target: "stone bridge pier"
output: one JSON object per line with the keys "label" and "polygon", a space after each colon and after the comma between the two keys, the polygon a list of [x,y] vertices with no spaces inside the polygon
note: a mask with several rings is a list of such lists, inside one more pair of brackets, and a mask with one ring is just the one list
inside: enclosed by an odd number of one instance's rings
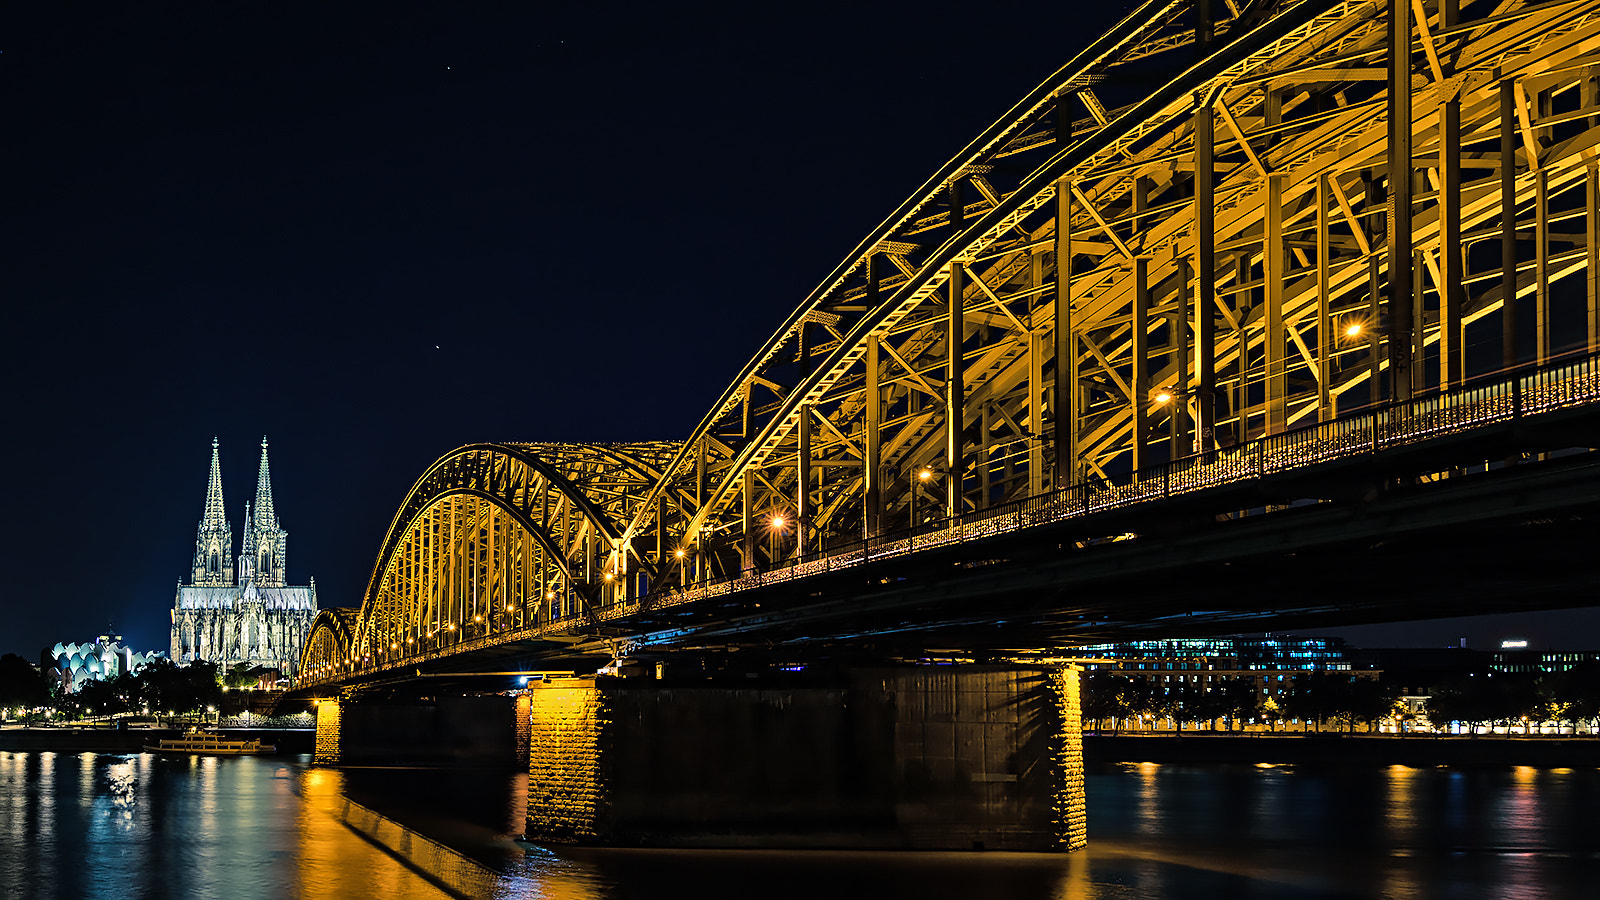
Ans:
{"label": "stone bridge pier", "polygon": [[526,723],[527,698],[494,695],[444,696],[415,700],[378,699],[358,695],[317,701],[314,763],[321,765],[436,766],[491,766],[508,767],[526,764],[526,732],[518,728],[519,721]]}
{"label": "stone bridge pier", "polygon": [[494,764],[515,759],[529,768],[526,838],[536,842],[615,846],[784,847],[1036,851],[1077,849],[1086,843],[1078,669],[971,666],[862,667],[817,674],[780,671],[756,674],[675,676],[670,669],[629,676],[546,677],[513,696],[448,698],[426,703],[324,701],[318,706],[317,762],[332,764]]}

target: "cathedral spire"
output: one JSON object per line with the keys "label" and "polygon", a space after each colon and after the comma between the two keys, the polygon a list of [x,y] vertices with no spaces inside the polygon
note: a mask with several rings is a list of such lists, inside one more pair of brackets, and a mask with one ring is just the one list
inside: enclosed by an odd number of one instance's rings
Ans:
{"label": "cathedral spire", "polygon": [[246,536],[239,566],[240,584],[252,583],[260,587],[280,587],[286,585],[286,532],[282,530],[275,512],[270,476],[267,439],[263,437],[256,495],[252,506],[247,508]]}
{"label": "cathedral spire", "polygon": [[274,528],[277,522],[274,509],[269,467],[267,438],[263,436],[261,443],[262,452],[259,466],[257,490],[254,505],[255,522],[262,528]]}
{"label": "cathedral spire", "polygon": [[218,441],[213,437],[204,516],[197,527],[196,547],[191,569],[191,584],[206,586],[232,585],[234,573],[232,554],[232,531],[225,515],[221,483]]}
{"label": "cathedral spire", "polygon": [[213,436],[208,485],[204,515],[199,528],[203,530],[224,527],[226,522],[220,472],[219,444],[217,438]]}

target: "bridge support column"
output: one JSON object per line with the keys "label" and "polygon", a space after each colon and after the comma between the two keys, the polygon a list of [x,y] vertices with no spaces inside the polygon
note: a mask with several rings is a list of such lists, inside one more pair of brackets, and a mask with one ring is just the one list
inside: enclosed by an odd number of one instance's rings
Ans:
{"label": "bridge support column", "polygon": [[528,838],[544,842],[615,845],[1071,850],[1085,845],[1085,815],[1077,670],[972,666],[858,669],[821,677],[780,671],[758,678],[683,681],[596,677],[553,679],[531,688]]}
{"label": "bridge support column", "polygon": [[516,751],[527,744],[519,732],[519,709],[511,698],[499,696],[443,697],[436,700],[404,701],[344,697],[317,702],[314,764],[323,765],[509,765],[517,762]]}
{"label": "bridge support column", "polygon": [[328,699],[317,701],[315,708],[315,733],[313,763],[320,765],[335,765],[341,761],[342,738],[341,723],[341,700]]}

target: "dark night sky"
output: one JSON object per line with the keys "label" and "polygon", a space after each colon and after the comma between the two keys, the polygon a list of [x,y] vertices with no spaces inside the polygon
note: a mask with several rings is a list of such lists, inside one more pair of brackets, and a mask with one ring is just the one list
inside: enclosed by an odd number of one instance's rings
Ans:
{"label": "dark night sky", "polygon": [[[389,518],[417,476],[446,450],[480,440],[622,441],[685,437],[766,338],[843,256],[943,163],[1131,5],[895,3],[723,4],[129,2],[21,4],[0,13],[0,233],[6,403],[0,650],[33,656],[57,640],[91,640],[111,619],[133,647],[165,649],[173,588],[189,567],[213,434],[221,439],[224,490],[237,537],[254,485],[260,435],[270,437],[277,511],[290,535],[290,581],[316,577],[323,606],[357,605]],[[1447,623],[1417,642],[1455,640]]]}

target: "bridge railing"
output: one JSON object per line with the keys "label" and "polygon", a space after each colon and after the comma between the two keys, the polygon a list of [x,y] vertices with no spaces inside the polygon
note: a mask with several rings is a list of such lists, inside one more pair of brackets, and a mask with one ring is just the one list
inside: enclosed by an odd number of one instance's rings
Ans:
{"label": "bridge railing", "polygon": [[[1600,402],[1600,354],[1556,361],[1531,370],[1482,379],[1453,390],[1386,404],[1335,419],[1260,438],[1231,448],[1214,449],[1129,473],[1116,479],[1091,479],[1062,489],[800,555],[775,566],[656,591],[593,611],[599,621],[622,619],[646,609],[668,607],[851,568],[940,547],[957,545],[1165,498],[1248,481],[1297,468],[1353,458],[1462,433],[1506,421]],[[401,659],[357,668],[367,670],[388,668],[516,639],[569,632],[588,617],[550,621],[497,635],[482,635]],[[336,680],[351,673],[347,671],[302,683]]]}

